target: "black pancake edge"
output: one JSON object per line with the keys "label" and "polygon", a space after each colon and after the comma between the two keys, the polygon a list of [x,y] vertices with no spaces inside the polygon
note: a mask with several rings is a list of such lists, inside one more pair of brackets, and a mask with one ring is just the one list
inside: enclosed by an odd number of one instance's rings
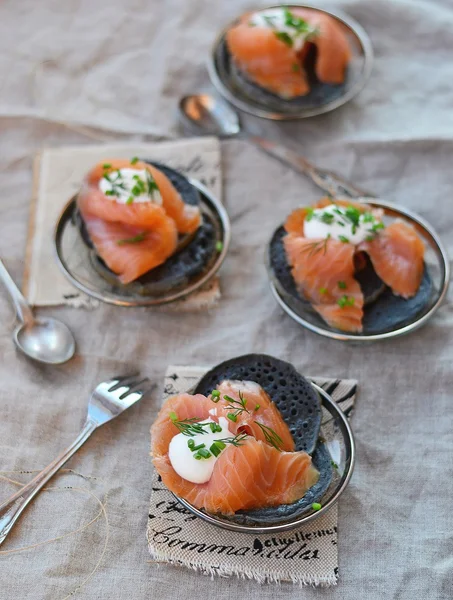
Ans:
{"label": "black pancake edge", "polygon": [[[295,441],[297,451],[306,451],[312,456],[313,464],[321,474],[318,482],[308,490],[302,498],[291,504],[283,504],[278,506],[237,512],[233,515],[221,515],[223,519],[242,524],[257,525],[265,523],[270,524],[279,524],[300,516],[313,508],[312,504],[320,500],[329,487],[333,474],[330,454],[319,436],[322,418],[322,402],[320,396],[311,383],[296,370],[294,366],[287,362],[265,354],[248,354],[222,362],[204,375],[196,385],[193,393],[200,393],[207,396],[225,379],[239,379],[256,382],[264,389],[275,403],[282,417],[288,425]],[[296,401],[292,396],[291,404],[288,400],[292,392],[292,385],[297,389],[304,389],[303,395],[311,404],[305,409],[302,400],[300,405],[305,414],[293,414]],[[304,434],[295,435],[295,429],[304,431],[302,423],[308,423]],[[306,431],[311,428],[312,432],[308,445]],[[317,411],[311,418],[309,409]],[[280,392],[281,397],[275,397]],[[274,377],[271,382],[269,376]],[[261,376],[257,373],[262,370]]]}
{"label": "black pancake edge", "polygon": [[[388,286],[375,300],[364,307],[363,332],[354,334],[357,337],[382,334],[397,330],[415,321],[429,310],[434,286],[426,262],[422,280],[417,294],[411,298],[407,299],[395,295]],[[291,272],[291,268],[287,261],[286,254],[282,240],[286,233],[282,225],[275,230],[269,243],[266,258],[271,275],[271,279],[276,286],[277,291],[285,303],[302,318],[307,319],[308,314],[311,323],[321,328],[337,333],[346,333],[343,331],[329,326],[313,308],[309,302],[301,297],[296,288]],[[287,267],[283,275],[278,274],[275,263],[279,259],[279,269],[283,269],[283,264]]]}
{"label": "black pancake edge", "polygon": [[[215,260],[218,252],[216,248],[216,225],[206,214],[202,214],[202,222],[193,237],[183,249],[177,251],[162,264],[147,272],[129,284],[122,284],[115,273],[108,268],[101,257],[97,254],[94,244],[90,238],[81,214],[76,206],[73,222],[78,228],[83,242],[90,250],[90,260],[92,267],[100,277],[119,290],[123,290],[145,296],[158,297],[187,287],[208,269],[210,264]],[[200,193],[182,173],[159,162],[142,159],[142,161],[154,166],[163,172],[170,180],[180,194],[185,203],[194,206],[201,206],[201,200]],[[189,265],[179,273],[184,261],[190,261],[190,256],[197,248],[203,250],[206,245],[207,249],[200,265]]]}

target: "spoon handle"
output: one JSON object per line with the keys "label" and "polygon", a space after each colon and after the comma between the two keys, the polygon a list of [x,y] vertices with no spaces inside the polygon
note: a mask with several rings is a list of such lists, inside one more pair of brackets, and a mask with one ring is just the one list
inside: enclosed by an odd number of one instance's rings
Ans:
{"label": "spoon handle", "polygon": [[33,314],[24,297],[15,283],[1,260],[0,261],[0,279],[9,293],[15,307],[18,319],[25,324],[32,324],[34,320]]}
{"label": "spoon handle", "polygon": [[44,469],[39,473],[28,483],[2,504],[0,506],[0,546],[24,510],[34,497],[55,474],[83,444],[90,436],[97,427],[98,424],[88,419],[79,435],[69,447]]}
{"label": "spoon handle", "polygon": [[370,193],[352,184],[335,173],[331,171],[318,168],[306,159],[295,152],[279,144],[259,136],[251,135],[246,135],[249,140],[268,154],[277,159],[284,164],[288,165],[298,172],[307,176],[319,187],[333,197],[348,197],[352,198],[365,197],[374,197]]}

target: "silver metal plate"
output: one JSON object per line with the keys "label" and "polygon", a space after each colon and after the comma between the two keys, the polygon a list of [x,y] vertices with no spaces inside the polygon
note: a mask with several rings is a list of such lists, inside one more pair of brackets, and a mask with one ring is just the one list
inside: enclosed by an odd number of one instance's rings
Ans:
{"label": "silver metal plate", "polygon": [[[231,56],[227,48],[225,37],[227,32],[241,17],[230,23],[219,33],[212,47],[208,63],[208,71],[212,82],[219,92],[232,104],[244,112],[260,117],[275,120],[290,120],[301,119],[327,113],[341,106],[350,100],[362,90],[371,73],[373,61],[373,51],[371,42],[368,36],[361,26],[352,18],[340,12],[334,12],[304,4],[290,4],[288,8],[303,8],[328,14],[340,24],[348,39],[352,53],[352,58],[348,68],[345,83],[340,86],[328,86],[333,89],[327,94],[320,93],[321,84],[313,86],[312,92],[306,97],[290,101],[281,100],[267,92],[261,96],[257,87],[257,95],[242,86],[235,75],[235,71]],[[273,6],[267,8],[277,8],[281,6]]]}
{"label": "silver metal plate", "polygon": [[310,510],[305,514],[283,523],[259,525],[254,526],[236,523],[221,515],[210,514],[198,509],[182,498],[175,496],[188,510],[202,519],[216,526],[236,532],[257,534],[268,533],[275,533],[294,529],[319,517],[329,510],[338,500],[346,488],[351,478],[355,462],[355,446],[353,434],[346,416],[327,392],[312,382],[313,386],[321,397],[323,416],[321,427],[321,434],[330,453],[335,459],[338,469],[335,470],[335,474],[329,487],[320,501],[322,508],[317,511]]}
{"label": "silver metal plate", "polygon": [[359,198],[374,208],[381,208],[384,212],[384,218],[398,218],[404,220],[414,227],[421,236],[425,244],[425,264],[432,281],[432,293],[426,308],[412,321],[394,330],[369,335],[344,333],[329,326],[305,303],[295,303],[290,301],[276,283],[268,261],[269,252],[266,253],[266,264],[270,281],[271,290],[278,303],[291,318],[308,330],[328,338],[341,341],[356,342],[371,342],[395,338],[415,331],[427,322],[440,307],[447,293],[450,280],[450,266],[447,253],[437,233],[424,219],[409,209],[373,198]]}
{"label": "silver metal plate", "polygon": [[54,238],[55,249],[58,263],[64,274],[73,285],[88,295],[104,302],[120,306],[156,306],[182,299],[195,292],[208,283],[219,270],[227,254],[231,235],[231,228],[228,215],[224,207],[210,192],[206,187],[196,180],[190,179],[190,183],[199,191],[201,199],[200,209],[215,225],[217,241],[222,243],[222,249],[218,254],[208,270],[195,278],[186,287],[157,296],[148,296],[140,295],[126,286],[120,284],[114,285],[100,276],[93,266],[90,256],[90,250],[83,241],[78,229],[72,220],[76,205],[74,197],[69,201],[59,218],[55,229]]}

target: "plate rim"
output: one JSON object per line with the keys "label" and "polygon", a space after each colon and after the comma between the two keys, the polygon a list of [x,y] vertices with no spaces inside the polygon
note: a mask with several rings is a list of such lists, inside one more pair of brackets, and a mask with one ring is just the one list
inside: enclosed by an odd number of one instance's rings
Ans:
{"label": "plate rim", "polygon": [[162,306],[185,298],[194,293],[211,280],[217,273],[221,267],[227,255],[231,240],[231,224],[227,211],[223,205],[206,186],[196,179],[187,177],[188,181],[201,193],[201,204],[207,200],[218,216],[223,230],[222,249],[218,254],[216,260],[209,271],[195,283],[181,290],[163,298],[153,297],[148,297],[129,299],[111,298],[88,287],[73,276],[61,255],[61,240],[66,224],[68,211],[71,210],[78,194],[73,195],[59,214],[53,233],[53,248],[60,270],[64,275],[75,287],[89,296],[110,305],[130,307]]}
{"label": "plate rim", "polygon": [[[410,333],[420,328],[435,314],[442,304],[448,291],[450,283],[450,264],[448,255],[444,245],[436,231],[425,219],[412,210],[393,203],[370,197],[351,199],[357,201],[361,201],[373,207],[386,209],[411,222],[422,228],[434,244],[443,273],[443,278],[437,300],[429,310],[414,321],[408,324],[391,331],[377,334],[359,335],[338,331],[331,331],[308,321],[295,312],[285,301],[272,280],[270,274],[270,268],[268,259],[270,240],[266,247],[266,269],[272,294],[282,309],[295,321],[303,327],[326,338],[349,342],[372,342],[396,338]],[[271,237],[275,234],[275,229]]]}
{"label": "plate rim", "polygon": [[[268,109],[256,107],[245,101],[237,98],[224,83],[222,78],[216,67],[216,62],[215,58],[217,49],[220,45],[228,29],[239,19],[246,14],[253,12],[253,8],[240,15],[223,27],[216,36],[211,48],[207,63],[208,74],[214,86],[221,95],[233,105],[244,112],[259,117],[276,121],[285,121],[300,120],[328,113],[344,105],[357,95],[365,86],[371,75],[374,62],[374,52],[371,40],[364,28],[353,18],[339,10],[330,10],[309,4],[291,3],[288,7],[306,8],[316,10],[329,15],[340,21],[350,29],[356,36],[362,49],[364,61],[361,77],[344,95],[326,104],[290,114]],[[273,5],[265,7],[259,7],[255,10],[264,10],[281,7],[281,5]]]}
{"label": "plate rim", "polygon": [[311,378],[306,378],[321,397],[321,407],[326,403],[333,409],[333,412],[341,420],[346,432],[345,439],[349,445],[349,460],[347,470],[343,476],[341,483],[331,498],[319,510],[302,517],[282,523],[273,525],[255,526],[241,524],[217,519],[213,514],[206,513],[195,507],[186,500],[178,496],[172,492],[173,496],[187,509],[192,513],[203,520],[217,527],[240,533],[259,534],[266,534],[282,532],[292,530],[318,518],[324,514],[334,506],[347,487],[353,474],[356,460],[356,449],[354,435],[347,417],[331,396],[322,388],[315,383]]}

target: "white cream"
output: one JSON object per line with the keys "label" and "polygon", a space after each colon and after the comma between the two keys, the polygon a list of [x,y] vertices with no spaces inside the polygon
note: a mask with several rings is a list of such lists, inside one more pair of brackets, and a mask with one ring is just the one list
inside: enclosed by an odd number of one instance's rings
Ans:
{"label": "white cream", "polygon": [[[306,218],[303,225],[303,233],[306,238],[313,239],[324,239],[328,237],[333,239],[351,243],[356,245],[375,235],[380,230],[372,228],[379,227],[381,222],[369,211],[361,214],[355,228],[353,223],[347,216],[347,212],[346,207],[332,204],[320,209],[315,209],[308,220]],[[327,218],[322,219],[327,214]]]}
{"label": "white cream", "polygon": [[[296,51],[300,51],[304,45],[307,38],[315,32],[315,28],[310,28],[305,31],[300,31],[296,28],[286,23],[286,16],[284,8],[273,8],[261,11],[260,11],[253,14],[249,20],[249,25],[253,27],[258,27],[270,29],[286,34],[292,39],[292,46]],[[293,16],[297,18],[297,14]]]}
{"label": "white cream", "polygon": [[[151,195],[148,191],[148,181],[151,176],[145,169],[124,168],[110,172],[99,180],[99,189],[105,194],[107,193],[106,197],[121,204],[151,202],[162,206],[162,197],[158,189],[153,189]],[[144,189],[141,193],[135,194],[131,191],[141,182],[144,184]]]}
{"label": "white cream", "polygon": [[[216,462],[218,458],[211,454],[209,458],[198,460],[194,458],[195,453],[188,447],[188,441],[193,440],[195,447],[203,443],[208,451],[214,441],[235,436],[230,431],[228,425],[228,420],[220,416],[218,424],[223,431],[212,433],[209,427],[205,427],[206,434],[198,434],[192,437],[187,436],[181,433],[174,436],[171,441],[169,447],[169,458],[172,466],[178,475],[190,482],[197,483],[204,483],[210,480]],[[205,423],[215,423],[210,418],[202,422]]]}

